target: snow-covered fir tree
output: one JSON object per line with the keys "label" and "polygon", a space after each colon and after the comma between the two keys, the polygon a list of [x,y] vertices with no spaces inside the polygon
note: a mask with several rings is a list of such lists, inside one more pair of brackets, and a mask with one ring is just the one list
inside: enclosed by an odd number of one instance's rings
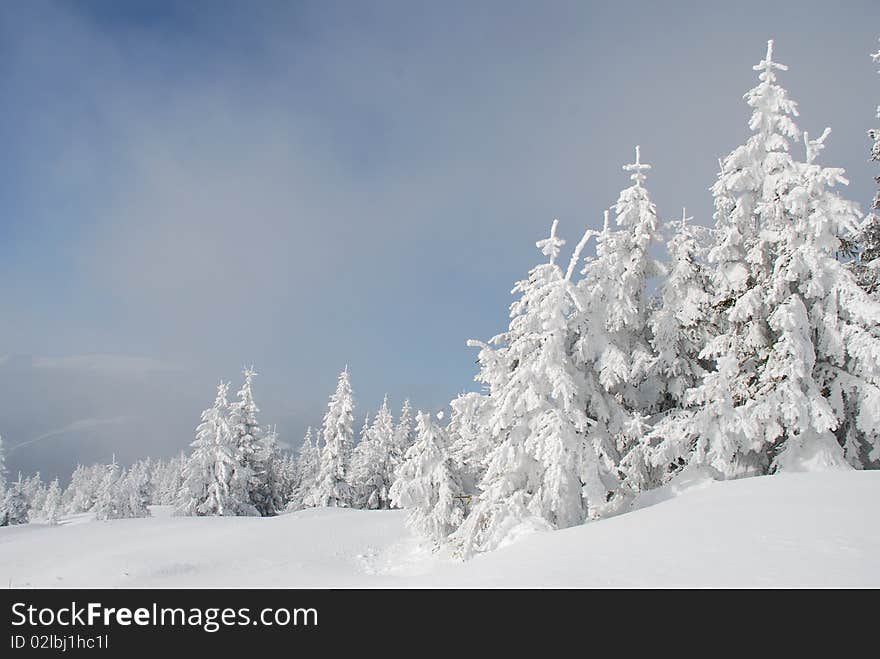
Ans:
{"label": "snow-covered fir tree", "polygon": [[[635,161],[622,168],[630,174],[632,185],[621,192],[614,208],[616,229],[612,229],[607,211],[602,231],[596,235],[596,254],[587,260],[576,288],[576,311],[572,325],[575,359],[585,381],[584,395],[596,452],[600,457],[602,480],[609,492],[618,492],[619,484],[611,474],[624,461],[633,462],[641,470],[638,450],[643,441],[644,415],[663,409],[666,395],[666,383],[652,348],[652,309],[649,303],[649,284],[655,278],[666,273],[662,264],[650,255],[650,249],[663,243],[657,211],[645,186],[646,176],[651,166],[641,161],[641,152],[637,145]],[[609,509],[622,504],[623,499],[619,497],[605,507]],[[626,457],[635,449],[635,456]]]}
{"label": "snow-covered fir tree", "polygon": [[286,467],[287,461],[282,451],[276,426],[266,429],[260,442],[260,456],[259,461],[262,466],[265,475],[261,486],[263,504],[261,510],[263,515],[273,515],[284,509],[287,503],[285,492],[287,488],[287,472]]}
{"label": "snow-covered fir tree", "polygon": [[93,508],[97,497],[97,493],[105,474],[103,465],[94,465],[87,467],[79,464],[72,474],[71,480],[63,496],[63,504],[65,512],[72,514],[87,512]]}
{"label": "snow-covered fir tree", "polygon": [[119,491],[118,485],[120,478],[120,470],[114,459],[111,464],[103,466],[103,475],[99,484],[94,505],[92,509],[96,520],[104,521],[114,519],[116,519],[121,516]]}
{"label": "snow-covered fir tree", "polygon": [[153,486],[153,503],[160,505],[177,505],[180,493],[184,483],[184,468],[189,458],[181,452],[166,462],[159,461],[154,464],[151,479]]}
{"label": "snow-covered fir tree", "polygon": [[149,506],[150,502],[150,492],[149,473],[144,463],[140,462],[134,464],[125,472],[118,485],[118,517],[123,518],[140,518],[150,516]]}
{"label": "snow-covered fir tree", "polygon": [[393,439],[389,459],[391,466],[391,481],[393,481],[397,470],[402,463],[404,459],[406,452],[412,444],[414,440],[414,435],[412,409],[409,399],[405,399],[403,403],[398,422],[394,428]]}
{"label": "snow-covered fir tree", "polygon": [[40,472],[38,472],[23,480],[22,488],[26,499],[30,517],[34,518],[39,516],[43,506],[46,493],[46,489],[41,477]]}
{"label": "snow-covered fir tree", "polygon": [[475,495],[478,491],[478,485],[485,474],[492,445],[488,434],[483,432],[483,423],[480,415],[488,398],[479,392],[468,392],[461,394],[450,402],[451,413],[450,420],[446,429],[450,444],[450,455],[466,495]]}
{"label": "snow-covered fir tree", "polygon": [[257,373],[251,368],[243,370],[244,382],[237,395],[237,400],[229,406],[228,421],[232,435],[232,442],[237,460],[243,473],[248,472],[248,491],[251,504],[262,516],[273,515],[277,512],[273,492],[276,488],[276,484],[271,482],[274,476],[271,463],[272,457],[265,444],[263,431],[256,416],[260,412],[253,397],[253,380]]}
{"label": "snow-covered fir tree", "polygon": [[49,484],[41,513],[41,516],[51,525],[57,524],[59,516],[61,512],[62,496],[62,492],[59,481],[57,478]]}
{"label": "snow-covered fir tree", "polygon": [[[589,425],[589,439],[599,460],[591,465],[593,483],[602,482],[611,497],[619,490],[617,469],[623,456],[639,443],[641,436],[632,434],[634,414],[638,419],[658,394],[659,387],[653,388],[649,395],[642,397],[643,405],[637,405],[639,390],[633,384],[636,380],[634,373],[639,372],[638,380],[643,383],[648,381],[643,368],[650,367],[650,358],[644,353],[647,339],[643,332],[631,332],[623,322],[624,314],[613,310],[621,304],[634,309],[636,305],[626,301],[616,289],[623,277],[630,249],[626,247],[632,240],[629,229],[612,230],[609,213],[605,211],[602,231],[585,233],[585,239],[594,234],[596,238],[595,254],[587,258],[574,292],[575,307],[574,316],[570,324],[575,362],[583,380],[583,397]],[[640,356],[635,367],[626,346],[639,345]],[[603,507],[599,505],[599,490],[596,486],[592,496],[595,516],[599,515]],[[621,505],[619,500],[608,502],[611,508]],[[642,171],[645,166],[639,162],[638,166]]]}
{"label": "snow-covered fir tree", "polygon": [[360,507],[371,509],[386,509],[391,507],[389,490],[393,481],[397,461],[393,456],[395,445],[395,428],[386,395],[372,423],[355,451],[356,457],[353,461],[353,474]]}
{"label": "snow-covered fir tree", "polygon": [[347,366],[339,376],[336,390],[330,398],[323,422],[322,435],[324,444],[321,456],[320,469],[313,497],[314,505],[321,507],[351,507],[353,502],[353,493],[349,482],[351,467],[351,456],[353,436],[354,410],[354,402],[348,369]]}
{"label": "snow-covered fir tree", "polygon": [[378,502],[374,501],[371,506],[369,501],[370,495],[373,491],[373,479],[375,471],[374,465],[380,461],[377,455],[377,444],[371,440],[370,432],[371,428],[371,419],[368,412],[364,418],[358,441],[352,452],[350,484],[352,489],[353,507],[362,508],[378,508]]}
{"label": "snow-covered fir tree", "polygon": [[670,258],[669,271],[661,286],[658,305],[649,315],[649,325],[654,356],[648,371],[659,385],[661,394],[660,410],[682,407],[686,392],[701,380],[707,365],[698,355],[711,337],[711,301],[709,276],[702,262],[699,234],[703,233],[702,228],[691,225],[684,209],[681,220],[670,224],[674,236],[666,244]]}
{"label": "snow-covered fir tree", "polygon": [[585,414],[590,407],[584,373],[577,365],[571,351],[570,318],[576,303],[570,276],[555,263],[564,241],[556,236],[557,221],[553,222],[550,237],[536,244],[549,260],[531,270],[527,279],[519,282],[512,291],[521,295],[511,306],[509,331],[492,338],[490,343],[470,342],[481,349],[478,357],[481,368],[477,378],[489,388],[481,425],[492,446],[485,473],[479,484],[480,494],[468,518],[457,531],[454,539],[462,555],[493,549],[521,527],[564,528],[581,523],[606,500],[607,487],[602,475],[600,443],[606,439],[603,433],[592,433],[597,423]]}
{"label": "snow-covered fir tree", "polygon": [[[652,360],[648,321],[649,303],[648,282],[663,273],[663,266],[649,254],[649,250],[663,242],[656,208],[644,184],[651,166],[641,162],[640,148],[636,145],[634,162],[623,167],[624,171],[630,172],[631,186],[622,190],[613,209],[618,230],[613,232],[606,228],[600,237],[601,253],[589,261],[579,286],[581,317],[577,323],[585,325],[603,323],[604,346],[587,346],[583,335],[579,337],[579,346],[584,352],[584,359],[598,365],[602,385],[617,396],[629,409],[641,412],[657,406],[661,387],[650,375]],[[590,353],[597,349],[603,350],[598,359]],[[596,334],[596,329],[587,329],[590,335]]]}
{"label": "snow-covered fir tree", "polygon": [[418,412],[417,417],[417,434],[415,442],[408,450],[390,491],[391,499],[395,506],[406,509],[408,526],[437,544],[443,542],[462,522],[465,513],[462,488],[449,455],[448,440],[443,430],[429,414]]}
{"label": "snow-covered fir tree", "polygon": [[233,435],[227,416],[229,411],[228,394],[228,383],[221,381],[218,386],[214,404],[202,413],[200,425],[196,428],[196,438],[191,445],[193,450],[183,469],[183,485],[179,494],[178,511],[188,515],[254,515],[258,514],[252,502],[249,489],[250,471],[239,459],[237,437]]}
{"label": "snow-covered fir tree", "polygon": [[789,152],[789,141],[800,134],[792,119],[797,107],[776,82],[776,71],[787,68],[773,61],[773,41],[758,66],[760,84],[745,96],[754,113],[750,123],[754,136],[725,159],[715,191],[717,239],[709,258],[716,265],[715,298],[720,334],[705,347],[702,356],[714,359],[716,366],[689,395],[690,409],[669,416],[654,432],[659,441],[652,451],[652,463],[674,474],[677,466],[696,462],[727,478],[767,473],[781,469],[794,470],[844,466],[844,455],[854,466],[875,455],[880,366],[880,340],[876,333],[880,311],[836,258],[841,236],[851,234],[857,223],[856,205],[840,197],[833,187],[845,182],[841,170],[819,167],[814,161],[828,132],[817,140],[807,140],[807,162],[796,162]]}
{"label": "snow-covered fir tree", "polygon": [[[880,188],[873,199],[871,212],[867,215],[857,238],[851,247],[851,251],[855,251],[855,258],[850,267],[856,275],[861,287],[876,298],[880,300]],[[880,164],[880,128],[869,129],[869,136],[873,141],[870,158],[873,163]],[[880,50],[871,55],[874,62],[880,62]],[[880,106],[877,106],[876,117],[880,120]],[[874,180],[880,185],[880,175],[876,175]]]}
{"label": "snow-covered fir tree", "polygon": [[[773,263],[766,231],[785,212],[781,198],[797,179],[797,167],[789,152],[790,142],[801,135],[792,117],[797,117],[797,104],[788,97],[787,91],[777,84],[776,72],[787,70],[786,66],[773,61],[773,45],[770,41],[765,58],[753,68],[759,72],[759,84],[744,96],[752,112],[749,126],[754,133],[722,161],[719,177],[712,189],[715,209],[715,241],[708,255],[712,277],[713,306],[718,334],[703,349],[701,357],[715,362],[715,366],[688,396],[692,409],[671,414],[655,429],[651,462],[667,468],[664,478],[673,474],[696,450],[701,462],[712,466],[727,477],[761,474],[769,468],[768,457],[761,449],[763,442],[751,443],[757,429],[752,418],[742,414],[742,407],[757,397],[757,371],[767,360],[771,344],[768,320],[770,315],[763,293],[772,275]],[[711,437],[712,451],[706,448]]]}
{"label": "snow-covered fir tree", "polygon": [[7,486],[2,510],[0,510],[0,526],[9,526],[29,523],[28,505],[21,476],[19,479]]}
{"label": "snow-covered fir tree", "polygon": [[317,441],[313,441],[313,432],[310,425],[307,430],[296,460],[296,482],[291,499],[287,507],[290,512],[314,506],[313,499],[320,467],[321,451]]}
{"label": "snow-covered fir tree", "polygon": [[289,507],[294,498],[298,486],[299,478],[296,457],[289,452],[283,452],[277,464],[277,468],[280,475],[279,480],[279,491],[281,503],[279,510],[289,510]]}

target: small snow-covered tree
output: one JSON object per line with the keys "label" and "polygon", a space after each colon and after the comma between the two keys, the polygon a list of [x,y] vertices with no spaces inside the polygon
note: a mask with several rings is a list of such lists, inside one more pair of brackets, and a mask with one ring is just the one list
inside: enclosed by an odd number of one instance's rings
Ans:
{"label": "small snow-covered tree", "polygon": [[263,504],[262,509],[262,515],[274,515],[285,509],[286,503],[285,491],[287,478],[285,457],[281,450],[277,429],[273,426],[264,432],[261,439],[259,461],[265,474],[261,487]]}
{"label": "small snow-covered tree", "polygon": [[409,399],[405,399],[402,406],[399,419],[397,424],[394,428],[392,446],[390,455],[391,471],[391,479],[393,483],[395,472],[403,462],[406,452],[412,444],[414,440],[413,420],[411,404]]}
{"label": "small snow-covered tree", "polygon": [[27,502],[30,517],[35,518],[40,515],[44,502],[46,491],[45,485],[42,481],[40,473],[36,473],[24,480],[22,488]]}
{"label": "small snow-covered tree", "polygon": [[101,483],[105,474],[104,465],[94,465],[87,467],[79,464],[74,471],[70,483],[65,491],[63,498],[65,510],[69,513],[74,514],[90,511],[94,506]]}
{"label": "small snow-covered tree", "polygon": [[376,465],[381,462],[378,452],[377,442],[372,441],[370,415],[366,413],[357,445],[353,449],[352,453],[350,485],[352,489],[353,507],[372,509],[378,508],[378,499],[375,495],[374,479],[377,471]]}
{"label": "small snow-covered tree", "polygon": [[314,505],[321,507],[351,507],[353,502],[353,493],[348,481],[351,476],[351,456],[353,435],[354,403],[349,373],[347,366],[339,376],[336,390],[330,398],[323,422],[322,435],[324,444],[321,457],[320,468],[314,495]]}
{"label": "small snow-covered tree", "polygon": [[[463,556],[497,547],[521,527],[562,528],[581,523],[599,506],[604,505],[608,488],[602,478],[597,442],[603,438],[592,430],[598,423],[586,415],[591,402],[584,397],[589,388],[571,352],[570,318],[575,304],[570,272],[563,272],[555,261],[564,242],[556,236],[557,221],[553,222],[550,237],[535,244],[549,260],[531,270],[527,279],[519,282],[512,291],[521,295],[511,306],[509,330],[493,338],[490,343],[470,342],[481,349],[478,357],[481,368],[478,377],[489,389],[481,424],[492,447],[474,508],[455,535],[455,543]],[[575,262],[585,241],[575,251]]]}
{"label": "small snow-covered tree", "polygon": [[321,451],[317,441],[313,442],[312,438],[313,434],[311,425],[309,426],[296,459],[296,483],[292,497],[286,510],[293,511],[314,506],[313,498],[320,466]]}
{"label": "small snow-covered tree", "polygon": [[49,484],[42,510],[42,517],[51,525],[57,524],[61,508],[62,491],[57,477]]}
{"label": "small snow-covered tree", "polygon": [[154,496],[153,503],[160,505],[177,505],[184,482],[184,469],[188,458],[182,451],[166,462],[157,462],[153,469],[152,477]]}
{"label": "small snow-covered tree", "polygon": [[436,544],[443,542],[461,524],[464,517],[464,508],[461,496],[463,492],[450,457],[448,442],[444,432],[428,414],[418,412],[417,417],[417,434],[415,442],[408,450],[390,491],[391,499],[394,505],[407,510],[407,523],[409,527],[427,537]]}
{"label": "small snow-covered tree", "polygon": [[18,480],[7,487],[2,511],[0,511],[0,526],[9,526],[29,523],[28,506],[24,490],[24,485],[20,477]]}
{"label": "small snow-covered tree", "polygon": [[111,464],[103,466],[103,475],[99,484],[94,505],[92,509],[96,520],[104,521],[119,518],[121,515],[120,506],[119,487],[120,473],[119,468],[114,459]]}
{"label": "small snow-covered tree", "polygon": [[393,455],[395,448],[395,430],[386,395],[381,406],[368,430],[356,449],[357,463],[353,470],[361,505],[362,507],[370,509],[386,509],[391,507],[389,492],[398,460]]}
{"label": "small snow-covered tree", "polygon": [[138,462],[131,466],[120,479],[118,486],[118,500],[119,518],[141,518],[150,516],[149,504],[150,500],[150,493],[149,474],[144,463]]}

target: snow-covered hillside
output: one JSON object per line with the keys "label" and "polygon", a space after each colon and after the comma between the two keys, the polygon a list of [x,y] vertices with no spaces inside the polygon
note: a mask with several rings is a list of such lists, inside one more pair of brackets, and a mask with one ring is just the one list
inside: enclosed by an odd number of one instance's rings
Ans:
{"label": "snow-covered hillside", "polygon": [[0,528],[0,583],[17,587],[198,587],[202,586],[307,587],[413,587],[478,586],[502,587],[707,586],[880,586],[880,472],[839,472],[781,475],[698,485],[678,495],[620,516],[565,530],[529,535],[510,545],[463,563],[427,552],[405,527],[403,511],[313,509],[272,518],[171,518],[167,509],[157,508],[152,518],[98,522],[79,516],[54,527],[38,524]]}

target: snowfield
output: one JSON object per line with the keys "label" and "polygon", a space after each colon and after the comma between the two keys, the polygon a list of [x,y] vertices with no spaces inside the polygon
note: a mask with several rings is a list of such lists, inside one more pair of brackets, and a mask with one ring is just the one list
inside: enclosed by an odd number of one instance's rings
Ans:
{"label": "snowfield", "polygon": [[313,509],[272,518],[173,518],[167,508],[154,508],[154,518],[99,522],[80,515],[53,527],[38,523],[0,529],[0,583],[13,587],[671,587],[880,587],[880,471],[842,471],[838,472],[781,475],[724,482],[695,481],[684,492],[664,489],[641,501],[642,507],[626,514],[561,531],[526,534],[508,546],[463,563],[428,550],[405,528],[405,511]]}

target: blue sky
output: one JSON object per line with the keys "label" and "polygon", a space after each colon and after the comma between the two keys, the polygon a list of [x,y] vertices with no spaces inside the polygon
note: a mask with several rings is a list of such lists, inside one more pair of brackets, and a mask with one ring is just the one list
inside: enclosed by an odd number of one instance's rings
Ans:
{"label": "blue sky", "polygon": [[[0,354],[61,358],[114,354],[141,384],[161,371],[161,385],[129,388],[119,383],[120,369],[91,368],[90,390],[72,410],[69,380],[41,376],[22,389],[26,369],[0,375],[0,388],[32,391],[29,407],[0,401],[0,431],[9,447],[86,419],[136,418],[139,432],[116,431],[93,450],[131,455],[163,454],[186,445],[200,409],[211,402],[217,378],[237,380],[241,365],[256,363],[264,417],[296,445],[306,423],[316,423],[339,370],[349,363],[361,410],[374,409],[387,390],[396,408],[406,395],[419,406],[436,409],[460,390],[473,388],[474,356],[465,339],[486,339],[504,328],[511,287],[539,258],[534,245],[555,217],[572,245],[629,182],[622,170],[637,142],[653,168],[647,183],[663,217],[678,217],[683,204],[702,223],[711,223],[710,187],[720,158],[746,137],[748,113],[741,95],[755,83],[751,66],[762,58],[767,38],[775,38],[777,59],[792,67],[781,79],[801,108],[800,127],[818,135],[827,124],[834,129],[823,162],[846,167],[851,183],[847,195],[866,207],[874,188],[866,134],[880,98],[880,81],[867,53],[876,50],[877,2],[747,2],[607,3],[577,2],[119,2],[92,0],[76,2],[10,2],[0,5],[0,275]],[[158,434],[142,430],[161,407],[164,426]],[[14,459],[30,470],[39,457],[22,449]],[[108,390],[126,415],[114,414],[107,404]]]}

